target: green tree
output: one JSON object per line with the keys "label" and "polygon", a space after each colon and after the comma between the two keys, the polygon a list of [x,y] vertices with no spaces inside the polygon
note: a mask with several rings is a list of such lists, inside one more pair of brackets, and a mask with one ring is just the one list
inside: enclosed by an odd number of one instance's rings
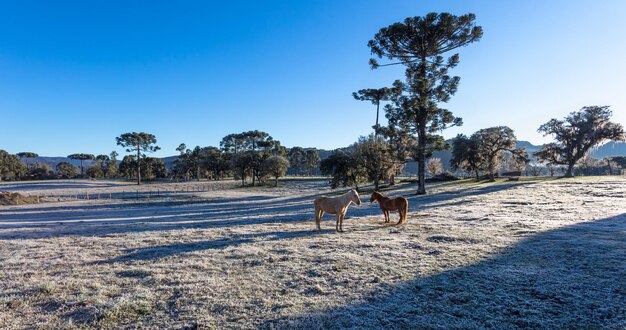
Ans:
{"label": "green tree", "polygon": [[609,170],[609,175],[613,175],[613,169],[618,169],[618,175],[622,169],[626,168],[626,156],[614,156],[612,157],[608,157],[604,158]]}
{"label": "green tree", "polygon": [[[482,36],[482,28],[475,25],[475,14],[457,16],[446,13],[430,13],[425,16],[410,17],[400,22],[381,29],[368,44],[375,57],[391,60],[384,66],[399,64],[406,66],[406,82],[394,81],[394,93],[390,97],[393,104],[385,108],[390,125],[409,127],[411,133],[417,135],[418,146],[414,153],[414,157],[418,163],[418,187],[417,194],[425,194],[425,160],[436,150],[448,147],[437,133],[448,127],[462,124],[461,119],[454,117],[450,111],[439,107],[439,103],[448,101],[456,92],[460,78],[448,76],[448,70],[455,67],[459,62],[459,54],[454,54],[445,61],[442,55],[479,40]],[[383,66],[373,57],[370,61],[372,68]]]}
{"label": "green tree", "polygon": [[22,159],[23,159],[26,165],[27,169],[31,166],[30,165],[28,162],[28,159],[32,158],[36,158],[40,156],[36,153],[32,152],[21,152],[16,154],[16,155]]}
{"label": "green tree", "polygon": [[476,182],[480,180],[480,173],[483,169],[484,160],[479,148],[479,142],[460,133],[456,138],[453,139],[452,148],[452,157],[450,161],[451,168],[454,170],[461,169],[469,173],[474,173]]}
{"label": "green tree", "polygon": [[278,184],[278,177],[284,176],[290,164],[287,158],[280,156],[272,156],[263,161],[262,170],[265,175],[273,177],[275,180],[275,188]]}
{"label": "green tree", "polygon": [[137,168],[136,172],[137,176],[137,184],[140,185],[141,183],[141,172],[139,168],[141,163],[141,152],[147,153],[150,152],[154,152],[160,150],[160,147],[156,146],[157,141],[156,137],[152,134],[147,133],[143,132],[133,132],[131,133],[125,133],[116,138],[117,145],[119,145],[126,148],[126,152],[136,152]]}
{"label": "green tree", "polygon": [[376,107],[376,119],[375,124],[373,127],[375,131],[375,135],[377,136],[380,127],[379,122],[379,118],[380,102],[389,100],[389,95],[390,97],[392,91],[386,87],[375,89],[362,89],[357,92],[353,92],[353,96],[356,100],[365,101],[371,101]]}
{"label": "green tree", "polygon": [[125,178],[136,178],[137,176],[137,163],[133,155],[127,155],[125,156],[124,156],[120,164],[119,163],[119,168],[118,170],[121,176]]}
{"label": "green tree", "polygon": [[19,178],[26,174],[27,169],[21,161],[19,157],[15,155],[10,154],[4,150],[0,150],[0,181],[5,180],[14,180]]}
{"label": "green tree", "polygon": [[81,161],[80,162],[81,174],[82,177],[84,174],[84,172],[83,161],[88,160],[92,160],[95,158],[93,154],[90,154],[79,153],[75,154],[72,154],[67,156],[67,158],[68,158]]}
{"label": "green tree", "polygon": [[61,162],[56,165],[56,170],[58,175],[62,178],[63,178],[67,179],[76,177],[78,174],[77,169],[75,166],[68,162]]}
{"label": "green tree", "polygon": [[108,178],[113,178],[117,176],[118,172],[118,163],[117,156],[119,155],[116,151],[112,151],[109,156],[109,160],[107,162],[106,171],[106,175],[104,175]]}
{"label": "green tree", "polygon": [[374,189],[378,191],[380,181],[393,175],[395,175],[398,170],[398,163],[395,161],[394,154],[390,145],[382,138],[378,137],[375,135],[371,135],[367,137],[360,137],[358,141],[352,147],[354,148],[357,162],[362,168],[368,180],[374,182]]}
{"label": "green tree", "polygon": [[305,154],[304,169],[307,175],[311,176],[311,171],[318,166],[320,162],[320,158],[318,152],[314,149],[308,149]]}
{"label": "green tree", "polygon": [[478,143],[478,150],[484,163],[484,168],[489,176],[489,181],[495,181],[495,177],[497,173],[501,163],[505,158],[505,152],[509,152],[515,159],[528,163],[528,156],[524,148],[516,149],[517,140],[512,129],[505,126],[499,126],[479,130],[470,138]]}
{"label": "green tree", "polygon": [[288,153],[288,159],[291,166],[295,171],[295,174],[300,175],[304,174],[304,169],[306,166],[306,152],[304,148],[295,146],[291,148]]}
{"label": "green tree", "polygon": [[626,138],[623,126],[619,124],[610,121],[612,113],[608,106],[587,106],[578,111],[570,113],[564,120],[552,119],[539,127],[538,132],[543,133],[544,136],[553,135],[556,141],[551,143],[545,144],[535,155],[537,158],[550,164],[567,166],[565,177],[573,177],[573,169],[577,162],[586,156],[593,147],[603,144],[608,141],[624,141]]}
{"label": "green tree", "polygon": [[358,192],[360,182],[365,182],[367,179],[367,174],[364,167],[360,163],[358,157],[354,151],[344,152],[336,149],[329,157],[321,161],[320,166],[320,170],[323,175],[331,176],[330,184],[331,188],[354,186]]}
{"label": "green tree", "polygon": [[98,163],[94,163],[87,167],[88,168],[86,172],[87,176],[93,179],[99,178],[103,178],[105,174],[105,173],[102,168],[102,166]]}

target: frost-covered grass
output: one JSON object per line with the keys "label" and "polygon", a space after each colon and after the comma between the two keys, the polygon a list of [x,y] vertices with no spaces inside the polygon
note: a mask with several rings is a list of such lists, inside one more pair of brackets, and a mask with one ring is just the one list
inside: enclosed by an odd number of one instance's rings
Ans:
{"label": "frost-covered grass", "polygon": [[[326,215],[322,231],[314,231],[312,201],[319,193],[330,193],[322,180],[286,180],[277,188],[238,188],[218,182],[212,192],[195,193],[193,199],[165,198],[148,201],[88,201],[0,207],[0,329],[9,328],[377,328],[626,328],[626,179],[622,177],[593,178],[484,183],[441,183],[430,186],[429,196],[413,196],[415,185],[402,185],[384,192],[389,195],[409,197],[410,209],[407,226],[386,225],[377,204],[368,204],[369,196],[362,195],[362,207],[351,206],[344,227],[347,233],[335,234],[332,216]],[[87,189],[67,186],[49,189]]]}

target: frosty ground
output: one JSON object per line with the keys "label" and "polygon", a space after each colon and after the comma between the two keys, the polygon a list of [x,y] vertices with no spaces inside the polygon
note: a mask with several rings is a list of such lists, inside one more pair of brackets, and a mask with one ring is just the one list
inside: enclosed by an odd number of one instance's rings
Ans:
{"label": "frosty ground", "polygon": [[[196,183],[211,186],[211,191],[157,196],[150,199],[124,199],[50,202],[38,204],[0,207],[0,328],[318,328],[626,328],[626,180],[623,176],[567,179],[538,179],[516,182],[479,183],[463,182],[431,184],[427,196],[414,196],[415,184],[402,184],[384,192],[391,196],[407,196],[410,202],[408,225],[385,225],[377,204],[369,204],[369,194],[362,193],[362,206],[352,206],[344,223],[345,234],[335,233],[333,216],[326,215],[320,232],[314,229],[312,200],[320,194],[334,194],[323,180],[283,180],[279,188],[238,188],[236,182]],[[76,181],[50,183],[0,184],[0,189],[47,195],[77,195],[91,192],[116,193],[132,187],[123,183]],[[146,185],[141,190],[166,189],[174,184]]]}

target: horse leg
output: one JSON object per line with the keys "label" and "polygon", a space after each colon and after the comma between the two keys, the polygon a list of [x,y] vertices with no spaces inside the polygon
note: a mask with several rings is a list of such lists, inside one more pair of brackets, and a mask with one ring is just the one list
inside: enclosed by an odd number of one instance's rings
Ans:
{"label": "horse leg", "polygon": [[385,219],[385,223],[389,223],[390,219],[389,218],[389,211],[387,210],[384,211]]}
{"label": "horse leg", "polygon": [[345,213],[343,213],[341,214],[340,223],[340,232],[344,232],[342,227],[344,218],[345,218]]}
{"label": "horse leg", "polygon": [[341,216],[339,211],[336,215],[336,232],[340,232],[339,228],[340,218]]}
{"label": "horse leg", "polygon": [[316,225],[318,230],[321,230],[321,222],[324,212],[324,211],[320,209],[318,211],[316,208]]}
{"label": "horse leg", "polygon": [[403,223],[403,211],[400,207],[399,212],[399,220],[397,224],[398,224],[398,225]]}

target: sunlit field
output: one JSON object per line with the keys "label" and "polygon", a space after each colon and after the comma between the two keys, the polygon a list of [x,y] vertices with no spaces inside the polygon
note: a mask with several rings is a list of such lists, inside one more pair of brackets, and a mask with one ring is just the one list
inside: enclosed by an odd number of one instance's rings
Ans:
{"label": "sunlit field", "polygon": [[[414,196],[416,184],[400,184],[383,192],[391,196],[406,196],[410,202],[408,224],[396,226],[397,213],[392,214],[392,224],[385,224],[378,204],[370,204],[367,191],[361,193],[362,206],[350,206],[342,234],[335,233],[333,215],[325,215],[321,231],[315,230],[312,200],[319,195],[343,192],[328,190],[326,180],[282,180],[277,188],[241,188],[233,181],[186,183],[207,188],[201,191],[134,198],[116,198],[115,193],[131,187],[122,184],[77,180],[43,184],[25,183],[0,185],[23,193],[69,195],[111,191],[112,199],[50,201],[37,204],[0,207],[0,328],[187,328],[409,328],[626,328],[626,179],[622,177],[597,177],[580,179],[535,179],[516,182],[475,183],[470,181],[430,184],[428,196]],[[168,183],[159,187],[167,192]],[[144,185],[145,190],[158,185]]]}

